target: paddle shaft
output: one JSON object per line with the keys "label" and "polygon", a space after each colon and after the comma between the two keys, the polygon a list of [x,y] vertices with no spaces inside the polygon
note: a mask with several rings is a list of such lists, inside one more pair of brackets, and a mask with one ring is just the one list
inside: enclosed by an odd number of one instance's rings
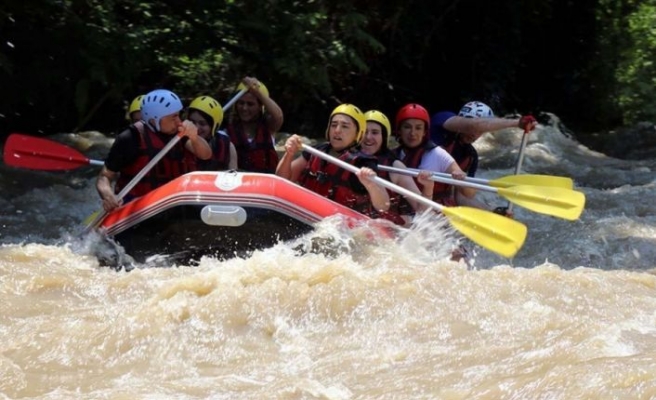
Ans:
{"label": "paddle shaft", "polygon": [[[443,206],[415,193],[395,184],[377,176],[372,179],[380,185],[407,197],[409,197],[423,204],[441,211],[445,207]],[[346,170],[355,174],[359,171],[359,168],[345,162],[320,151],[314,148],[304,144],[303,149],[316,156],[333,163]]]}
{"label": "paddle shaft", "polygon": [[104,161],[100,160],[97,160],[89,159],[89,164],[91,165],[98,166],[102,166],[104,165]]}
{"label": "paddle shaft", "polygon": [[[125,197],[140,181],[169,151],[172,148],[181,140],[182,136],[181,134],[177,134],[174,138],[173,137],[161,151],[131,180],[116,196],[119,201]],[[107,213],[104,209],[102,212],[98,213],[94,219],[85,227],[85,233],[94,228],[104,219]],[[247,89],[243,89],[235,95],[223,108],[224,112],[237,102],[247,91]]]}
{"label": "paddle shaft", "polygon": [[[30,151],[29,155],[36,157],[45,158],[55,160],[60,160],[72,162],[78,162],[78,161],[82,164],[87,164],[96,166],[100,166],[104,165],[104,161],[99,160],[95,160],[86,158],[78,160],[73,158],[58,154],[45,151],[38,150],[36,151]],[[28,152],[24,152],[21,150],[17,150],[16,153],[28,154]]]}
{"label": "paddle shaft", "polygon": [[[525,129],[520,146],[516,165],[514,173],[516,176],[520,173],[523,162],[525,149],[527,144],[529,132],[528,129]],[[512,212],[513,204],[510,202],[508,202],[507,208],[508,212]]]}
{"label": "paddle shaft", "polygon": [[[384,187],[403,195],[414,199],[421,203],[438,210],[448,219],[453,227],[476,243],[489,250],[506,257],[513,257],[522,246],[525,240],[527,232],[525,225],[511,219],[483,210],[466,207],[445,207],[379,177],[375,177],[374,181]],[[309,146],[303,145],[304,150],[316,156],[334,164],[352,173],[356,173],[360,170],[354,166]]]}
{"label": "paddle shaft", "polygon": [[[116,196],[119,201],[125,197],[140,181],[169,151],[172,148],[181,140],[182,134],[178,134],[172,138],[160,152],[128,183]],[[98,213],[94,219],[89,223],[85,229],[85,233],[97,226],[100,221],[108,214],[104,209],[102,212]]]}
{"label": "paddle shaft", "polygon": [[[498,189],[493,187],[488,186],[471,182],[468,182],[468,180],[459,180],[451,178],[443,177],[441,173],[436,173],[434,171],[431,180],[438,182],[459,186],[468,187],[485,191],[493,192],[498,194]],[[377,169],[384,171],[406,175],[414,176],[415,177],[419,175],[419,170],[398,168],[379,164]],[[449,176],[449,174],[443,174]]]}
{"label": "paddle shaft", "polygon": [[[467,176],[464,181],[473,183],[481,185],[491,186],[492,182],[491,180],[480,178],[471,177]],[[389,168],[395,169],[395,171],[389,170],[387,171],[392,172],[396,172],[402,174],[404,170],[416,172],[422,171],[420,169],[416,169],[410,168],[401,169],[379,165],[378,168],[382,170]],[[438,177],[451,178],[452,176],[451,174],[431,171],[434,176]],[[404,173],[408,175],[410,174]]]}
{"label": "paddle shaft", "polygon": [[249,89],[245,88],[240,91],[230,100],[222,107],[223,111],[225,112],[237,102],[248,90]]}

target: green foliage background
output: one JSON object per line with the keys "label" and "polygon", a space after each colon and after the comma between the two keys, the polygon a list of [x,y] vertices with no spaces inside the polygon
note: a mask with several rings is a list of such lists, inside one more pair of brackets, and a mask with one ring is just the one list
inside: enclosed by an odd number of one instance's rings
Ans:
{"label": "green foliage background", "polygon": [[187,99],[206,93],[227,102],[242,76],[255,76],[262,80],[285,112],[284,130],[321,135],[331,109],[341,102],[351,102],[365,109],[378,108],[393,117],[398,108],[409,101],[419,102],[433,112],[443,109],[457,110],[462,103],[475,98],[489,103],[497,113],[550,111],[559,115],[570,126],[585,130],[602,129],[643,120],[656,120],[656,0],[537,0],[488,2],[465,0],[391,0],[383,2],[348,0],[193,1],[65,0],[9,0],[0,5],[0,122],[0,135],[15,131],[46,134],[91,129],[114,133],[125,126],[124,111],[132,98],[158,87],[167,87]]}

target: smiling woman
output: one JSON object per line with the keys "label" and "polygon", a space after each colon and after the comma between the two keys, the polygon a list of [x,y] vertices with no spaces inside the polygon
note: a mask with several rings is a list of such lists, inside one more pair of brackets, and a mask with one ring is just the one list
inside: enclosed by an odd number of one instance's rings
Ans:
{"label": "smiling woman", "polygon": [[239,169],[252,172],[274,173],[279,159],[275,147],[275,135],[283,124],[283,112],[276,102],[272,99],[266,86],[253,77],[245,77],[237,88],[237,92],[246,88],[247,92],[239,100],[230,116],[226,131],[236,149]]}
{"label": "smiling woman", "polygon": [[[383,178],[417,195],[421,195],[431,200],[434,184],[430,178],[432,174],[428,171],[423,171],[418,174],[418,185],[410,176],[392,173],[381,170],[380,166],[391,166],[402,169],[407,168],[387,146],[388,139],[391,126],[388,118],[381,112],[377,110],[371,110],[365,113],[367,129],[359,144],[360,148],[364,153],[376,157],[378,164],[378,175]],[[399,225],[407,225],[416,211],[422,211],[426,209],[425,205],[417,201],[411,196],[404,197],[393,191],[388,191],[390,198],[390,210],[382,216]]]}
{"label": "smiling woman", "polygon": [[237,169],[237,155],[235,146],[231,143],[230,138],[224,133],[217,130],[223,120],[223,110],[219,102],[210,96],[200,96],[193,100],[188,109],[189,119],[197,127],[199,136],[203,137],[208,143],[212,151],[212,158],[208,160],[197,160],[199,170],[218,170]]}
{"label": "smiling woman", "polygon": [[304,145],[299,135],[294,135],[287,139],[285,146],[285,151],[276,170],[276,174],[294,181],[309,189],[366,215],[376,216],[378,212],[386,212],[390,205],[389,196],[384,188],[377,185],[374,181],[376,174],[373,169],[376,163],[376,159],[359,151],[355,147],[366,130],[366,120],[361,110],[352,104],[342,104],[335,108],[330,116],[326,133],[327,142],[317,147],[320,152],[333,155],[349,164],[360,168],[357,173],[348,172],[306,151],[294,159],[295,155]]}
{"label": "smiling woman", "polygon": [[[450,154],[429,140],[429,132],[430,122],[427,110],[419,104],[411,103],[401,108],[396,115],[395,126],[395,133],[400,145],[394,151],[396,155],[407,167],[451,174],[454,179],[465,179],[465,174]],[[434,186],[432,200],[444,205],[455,205],[455,201],[451,187],[439,184]]]}

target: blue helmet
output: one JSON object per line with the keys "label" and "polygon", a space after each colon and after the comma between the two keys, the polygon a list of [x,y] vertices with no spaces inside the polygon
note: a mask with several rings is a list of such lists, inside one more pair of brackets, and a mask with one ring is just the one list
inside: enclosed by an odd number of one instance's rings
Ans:
{"label": "blue helmet", "polygon": [[176,94],[168,90],[162,89],[157,89],[146,94],[141,101],[141,105],[142,119],[150,124],[149,120],[154,119],[155,126],[150,126],[159,132],[160,128],[160,118],[179,112],[183,109],[182,102]]}

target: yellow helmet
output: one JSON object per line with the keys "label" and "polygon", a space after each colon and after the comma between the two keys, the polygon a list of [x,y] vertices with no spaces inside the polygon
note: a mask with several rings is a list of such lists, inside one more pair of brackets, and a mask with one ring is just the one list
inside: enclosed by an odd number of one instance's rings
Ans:
{"label": "yellow helmet", "polygon": [[366,121],[372,121],[378,123],[383,127],[382,138],[382,147],[380,148],[387,149],[387,143],[391,129],[391,125],[389,120],[386,115],[381,112],[377,110],[369,110],[365,114]]}
{"label": "yellow helmet", "polygon": [[[269,97],[269,92],[267,88],[262,82],[258,81],[259,83],[259,90],[265,97]],[[246,88],[246,87],[242,81],[237,87],[236,91],[238,92]]]}
{"label": "yellow helmet", "polygon": [[130,115],[134,112],[142,110],[141,109],[141,102],[144,96],[145,95],[140,95],[135,98],[134,98],[130,104],[128,109],[127,118],[130,119]]}
{"label": "yellow helmet", "polygon": [[391,131],[391,125],[389,120],[386,115],[381,112],[377,110],[370,110],[365,113],[365,117],[367,121],[371,121],[379,123],[385,130],[384,134],[387,136]]}
{"label": "yellow helmet", "polygon": [[209,96],[201,96],[194,99],[191,103],[189,107],[190,110],[193,109],[201,111],[209,116],[212,120],[213,126],[211,131],[213,136],[219,127],[223,120],[224,113],[221,105],[218,101],[213,98]]}
{"label": "yellow helmet", "polygon": [[366,119],[364,115],[360,109],[354,105],[350,104],[341,104],[334,109],[330,115],[329,120],[328,127],[326,131],[326,139],[329,139],[329,134],[330,124],[334,115],[339,114],[344,114],[349,116],[355,120],[357,127],[356,142],[359,142],[362,138],[366,130]]}

